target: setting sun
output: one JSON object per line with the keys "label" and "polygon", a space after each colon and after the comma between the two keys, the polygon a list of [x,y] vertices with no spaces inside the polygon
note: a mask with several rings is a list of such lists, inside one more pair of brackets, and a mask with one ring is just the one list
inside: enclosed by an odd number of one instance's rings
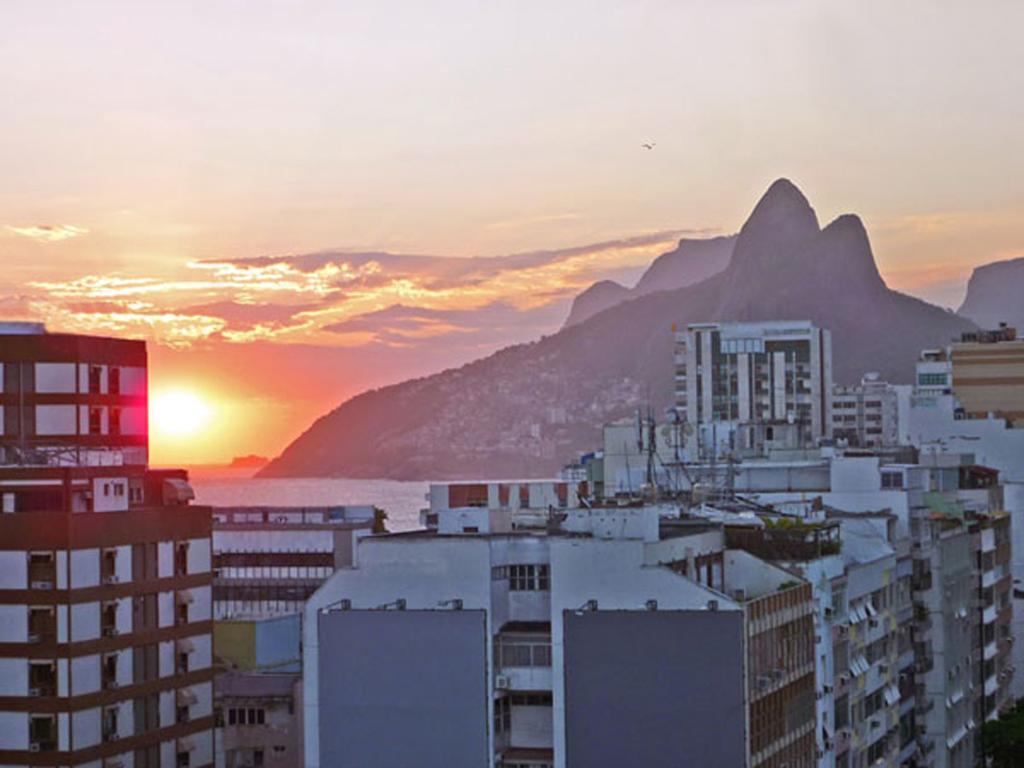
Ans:
{"label": "setting sun", "polygon": [[195,434],[206,425],[212,414],[212,410],[205,400],[195,393],[187,390],[173,390],[154,396],[150,404],[150,420],[156,433],[168,436],[185,436]]}

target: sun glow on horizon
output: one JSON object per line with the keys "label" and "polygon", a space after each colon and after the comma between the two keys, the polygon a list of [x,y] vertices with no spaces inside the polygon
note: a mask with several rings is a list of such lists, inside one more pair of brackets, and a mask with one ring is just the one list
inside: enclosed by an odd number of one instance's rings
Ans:
{"label": "sun glow on horizon", "polygon": [[195,435],[208,425],[213,414],[213,409],[204,398],[193,391],[185,389],[174,389],[155,395],[150,402],[150,419],[152,432],[161,437],[177,438]]}

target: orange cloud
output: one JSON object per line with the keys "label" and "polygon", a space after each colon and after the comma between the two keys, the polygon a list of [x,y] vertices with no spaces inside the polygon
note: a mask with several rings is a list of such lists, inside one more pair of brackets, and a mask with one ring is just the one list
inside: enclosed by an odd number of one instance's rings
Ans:
{"label": "orange cloud", "polygon": [[73,225],[39,225],[20,227],[7,225],[5,228],[12,233],[41,242],[56,242],[87,234],[90,230]]}
{"label": "orange cloud", "polygon": [[[70,330],[141,336],[178,347],[216,340],[237,344],[265,341],[333,346],[429,344],[440,338],[473,336],[473,344],[488,343],[477,332],[500,321],[509,325],[494,337],[503,341],[525,340],[524,333],[545,332],[561,323],[571,297],[597,279],[640,268],[674,244],[677,232],[658,232],[571,248],[494,257],[461,258],[380,253],[327,252],[287,256],[190,261],[168,279],[152,275],[91,274],[60,281],[31,282],[33,313],[58,327]],[[394,306],[421,312],[401,328],[392,324],[395,313],[383,311]],[[358,328],[344,326],[358,318]]]}

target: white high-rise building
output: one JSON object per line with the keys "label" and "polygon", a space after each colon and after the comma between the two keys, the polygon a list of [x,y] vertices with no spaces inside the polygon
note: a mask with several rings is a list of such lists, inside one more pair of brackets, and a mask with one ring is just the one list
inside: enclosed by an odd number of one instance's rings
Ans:
{"label": "white high-rise building", "polygon": [[699,444],[699,453],[707,456],[712,445],[716,451],[754,449],[757,443],[780,443],[780,431],[787,436],[788,447],[813,447],[821,439],[831,436],[832,368],[830,332],[806,320],[739,323],[698,323],[676,333],[676,404],[680,421],[689,424]]}

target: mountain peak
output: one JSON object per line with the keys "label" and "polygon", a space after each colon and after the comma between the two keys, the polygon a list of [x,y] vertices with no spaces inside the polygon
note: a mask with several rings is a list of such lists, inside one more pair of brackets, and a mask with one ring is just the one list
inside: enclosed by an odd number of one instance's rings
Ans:
{"label": "mountain peak", "polygon": [[814,249],[812,264],[805,265],[807,269],[815,269],[824,281],[837,281],[848,286],[851,291],[856,288],[867,289],[882,289],[886,287],[876,265],[867,232],[860,217],[854,214],[842,214],[823,229]]}
{"label": "mountain peak", "polygon": [[1006,322],[1024,331],[1024,304],[1019,300],[1024,290],[1024,256],[978,266],[973,271],[967,286],[966,296],[958,312],[983,327],[994,328],[1001,322]]}
{"label": "mountain peak", "polygon": [[772,183],[756,205],[744,227],[758,228],[775,225],[783,225],[806,234],[812,234],[819,229],[816,214],[805,196],[793,182],[785,178],[780,178]]}
{"label": "mountain peak", "polygon": [[760,199],[739,233],[729,269],[733,274],[742,274],[759,279],[768,277],[789,265],[793,256],[803,250],[808,242],[820,233],[816,214],[801,191],[789,179],[781,178],[773,183]]}

